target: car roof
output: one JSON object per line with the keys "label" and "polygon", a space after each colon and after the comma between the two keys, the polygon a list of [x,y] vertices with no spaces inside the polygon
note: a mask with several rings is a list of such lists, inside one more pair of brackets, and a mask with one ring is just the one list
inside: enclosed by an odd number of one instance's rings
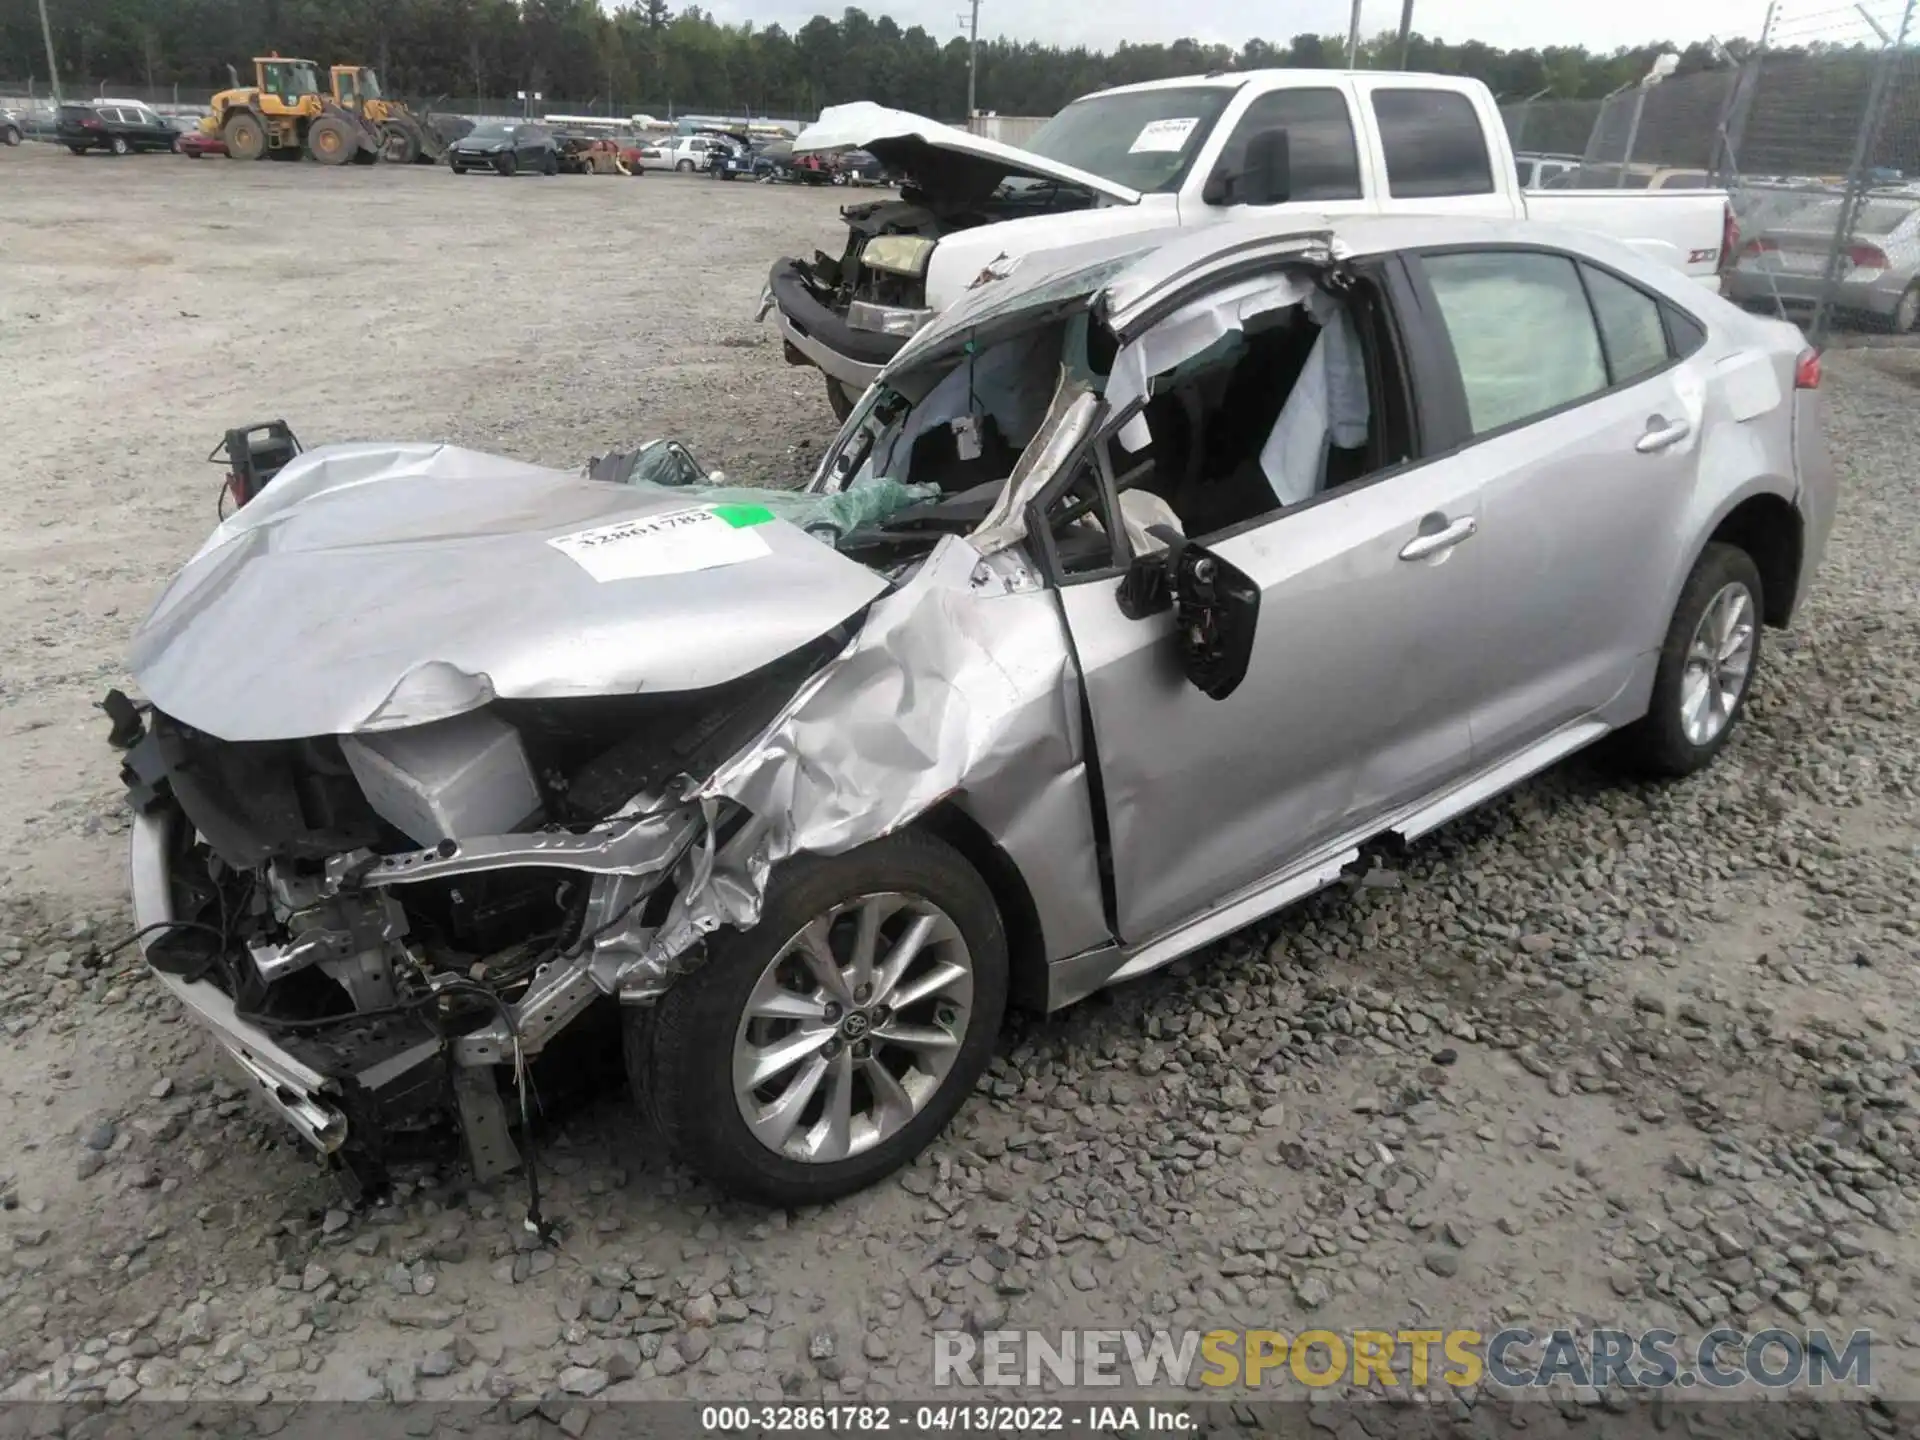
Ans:
{"label": "car roof", "polygon": [[[1262,243],[1331,235],[1336,257],[1357,258],[1401,250],[1460,245],[1523,245],[1573,251],[1622,270],[1670,296],[1700,289],[1678,271],[1657,264],[1629,246],[1593,232],[1534,221],[1500,217],[1409,215],[1327,217],[1297,213],[1226,222],[1195,230],[1181,229],[1106,238],[1060,249],[1038,264],[1021,264],[972,305],[964,297],[904,346],[899,359],[930,357],[943,349],[954,333],[976,322],[982,309],[997,317],[1018,309],[1023,294],[1058,285],[1071,274],[1126,255],[1130,249],[1144,252],[1088,289],[1127,306],[1200,266],[1238,250],[1257,251]],[[1685,285],[1686,291],[1676,290],[1668,281]]]}

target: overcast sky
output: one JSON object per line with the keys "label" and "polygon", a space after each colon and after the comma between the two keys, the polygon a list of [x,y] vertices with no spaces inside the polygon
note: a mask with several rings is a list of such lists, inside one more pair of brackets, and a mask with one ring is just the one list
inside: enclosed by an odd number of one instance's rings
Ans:
{"label": "overcast sky", "polygon": [[[1169,41],[1183,36],[1235,45],[1256,37],[1282,43],[1297,33],[1345,34],[1351,0],[1183,0],[1176,4],[1150,0],[982,0],[980,35],[1109,49],[1121,41]],[[1584,4],[1571,0],[1416,0],[1415,29],[1454,42],[1476,39],[1508,49],[1571,43],[1602,50],[1664,38],[1684,42],[1714,34],[1723,39],[1758,35],[1766,0],[1612,0]],[[710,0],[711,11],[724,20],[782,24],[792,29],[815,14],[839,15],[845,0]],[[871,15],[888,14],[904,26],[918,23],[939,38],[963,32],[966,0],[867,0],[860,6]],[[1401,0],[1363,0],[1363,34],[1398,28]],[[1802,9],[1822,9],[1816,0],[1789,0]]]}

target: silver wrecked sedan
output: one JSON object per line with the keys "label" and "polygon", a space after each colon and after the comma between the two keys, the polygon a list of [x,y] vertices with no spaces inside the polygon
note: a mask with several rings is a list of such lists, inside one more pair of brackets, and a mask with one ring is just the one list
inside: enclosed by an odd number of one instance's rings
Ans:
{"label": "silver wrecked sedan", "polygon": [[[138,629],[131,666],[152,708],[121,727],[133,800],[132,885],[148,961],[305,1138],[363,1178],[431,1136],[459,1137],[482,1177],[519,1163],[533,1069],[585,1051],[599,1020],[621,1025],[632,1092],[674,1148],[717,1186],[777,1204],[817,1202],[884,1177],[937,1136],[983,1073],[1008,1003],[1053,1009],[1162,965],[1336,880],[1375,836],[1417,837],[1611,731],[1641,769],[1674,777],[1704,768],[1730,738],[1761,661],[1763,628],[1791,620],[1824,549],[1836,488],[1819,419],[1819,360],[1790,325],[1746,313],[1604,239],[1505,221],[1353,219],[1129,239],[989,268],[962,302],[911,340],[853,411],[804,496],[755,498],[693,477],[619,484],[446,447],[349,445],[300,454],[212,535]],[[852,499],[859,515],[821,527],[806,517]]]}

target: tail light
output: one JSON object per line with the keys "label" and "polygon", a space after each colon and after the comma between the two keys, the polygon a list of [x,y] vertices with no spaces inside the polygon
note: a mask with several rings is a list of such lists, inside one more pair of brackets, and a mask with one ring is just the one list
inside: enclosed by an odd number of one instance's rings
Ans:
{"label": "tail light", "polygon": [[80,124],[83,129],[95,131],[105,129],[102,121],[95,117],[88,117],[81,120]]}
{"label": "tail light", "polygon": [[1820,387],[1822,369],[1821,364],[1821,351],[1812,348],[1802,351],[1797,361],[1794,381],[1796,390],[1816,390]]}
{"label": "tail light", "polygon": [[1723,209],[1723,228],[1718,269],[1724,271],[1732,266],[1740,238],[1739,224],[1731,203],[1727,202]]}
{"label": "tail light", "polygon": [[1889,259],[1880,247],[1868,244],[1856,244],[1848,247],[1847,255],[1850,262],[1855,268],[1882,270],[1889,268]]}

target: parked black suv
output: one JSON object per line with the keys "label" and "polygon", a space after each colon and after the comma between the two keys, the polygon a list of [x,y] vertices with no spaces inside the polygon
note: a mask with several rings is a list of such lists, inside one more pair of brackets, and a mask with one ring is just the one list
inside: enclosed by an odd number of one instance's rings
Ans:
{"label": "parked black suv", "polygon": [[57,115],[57,139],[77,155],[98,148],[120,156],[138,150],[174,150],[181,132],[145,104],[137,101],[102,99],[88,102],[61,104]]}

